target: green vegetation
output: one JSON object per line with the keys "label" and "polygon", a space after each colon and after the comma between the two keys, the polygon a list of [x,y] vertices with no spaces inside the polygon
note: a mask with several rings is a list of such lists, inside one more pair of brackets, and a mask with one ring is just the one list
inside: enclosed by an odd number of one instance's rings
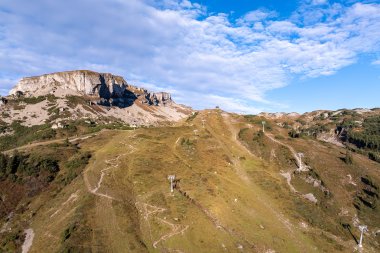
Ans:
{"label": "green vegetation", "polygon": [[[61,246],[58,252],[63,253],[86,252],[91,252],[91,244],[82,243],[88,241],[91,237],[92,229],[86,221],[86,216],[89,209],[93,207],[94,201],[92,197],[86,197],[76,211],[72,220],[67,226],[61,233],[60,238],[60,242]],[[100,246],[100,241],[96,244]]]}
{"label": "green vegetation", "polygon": [[78,105],[80,104],[84,104],[86,103],[86,99],[85,101],[84,97],[78,96],[66,96],[67,101],[67,105],[72,108],[74,108]]}
{"label": "green vegetation", "polygon": [[354,145],[357,149],[352,149],[357,152],[367,154],[369,159],[380,162],[380,116],[373,116],[371,117],[365,118],[361,125],[357,121],[351,120],[344,120],[342,123],[338,125],[338,129],[342,129],[345,137],[344,139],[349,143]]}
{"label": "green vegetation", "polygon": [[4,253],[9,252],[17,252],[18,249],[21,248],[22,243],[24,238],[22,230],[18,229],[15,229],[15,231],[7,232],[1,234],[0,241],[0,251],[1,253],[4,252]]}
{"label": "green vegetation", "polygon": [[21,122],[15,121],[10,125],[6,128],[14,130],[14,134],[0,137],[0,151],[1,151],[13,148],[24,145],[37,140],[49,140],[55,138],[56,134],[56,131],[52,129],[49,124],[40,125],[36,126],[28,127],[21,125]]}
{"label": "green vegetation", "polygon": [[250,123],[258,126],[262,126],[262,122],[265,121],[265,130],[271,131],[273,127],[272,124],[272,123],[265,118],[260,116],[254,115],[246,115],[243,117],[247,120],[246,121]]}
{"label": "green vegetation", "polygon": [[353,157],[350,151],[348,150],[347,149],[344,160],[346,164],[350,164],[349,165],[353,164]]}
{"label": "green vegetation", "polygon": [[294,129],[290,130],[292,131],[289,131],[288,135],[292,138],[299,138],[300,137],[300,133]]}
{"label": "green vegetation", "polygon": [[368,158],[372,160],[380,163],[380,154],[378,153],[372,152],[368,152]]}
{"label": "green vegetation", "polygon": [[353,126],[349,128],[348,133],[348,141],[351,143],[355,144],[358,148],[362,148],[376,151],[380,151],[380,116],[373,116],[375,117],[370,117],[365,119],[363,122],[362,126],[362,130],[358,130]]}
{"label": "green vegetation", "polygon": [[252,140],[260,143],[261,145],[264,137],[264,132],[261,130],[260,130],[253,136]]}
{"label": "green vegetation", "polygon": [[3,179],[10,178],[14,181],[19,181],[24,179],[29,176],[35,177],[39,177],[43,176],[45,182],[51,182],[55,177],[59,170],[58,161],[47,157],[43,157],[35,155],[27,155],[16,152],[11,156],[0,154],[0,180],[5,180]]}
{"label": "green vegetation", "polygon": [[189,146],[193,145],[193,140],[192,142],[189,138],[185,139],[187,138],[182,138],[181,141],[181,145],[185,146]]}
{"label": "green vegetation", "polygon": [[[9,99],[8,101],[8,105],[12,106],[15,110],[20,110],[24,108],[25,106],[25,104],[36,104],[46,100],[50,102],[54,102],[56,99],[57,98],[53,95],[40,96],[36,97],[34,96],[28,97],[21,95],[16,98],[18,99]],[[21,106],[20,104],[21,102]]]}
{"label": "green vegetation", "polygon": [[115,122],[111,124],[96,124],[93,122],[88,123],[84,119],[82,120],[63,122],[64,127],[61,129],[52,129],[50,124],[37,125],[30,127],[22,125],[20,121],[15,121],[10,125],[0,125],[0,133],[11,130],[13,130],[13,134],[0,137],[0,151],[2,151],[14,148],[28,144],[37,141],[41,141],[52,140],[56,138],[65,138],[77,135],[82,135],[94,133],[101,131],[102,129],[115,130],[132,130],[133,128],[126,124],[122,122]]}
{"label": "green vegetation", "polygon": [[89,152],[85,152],[83,153],[79,153],[70,158],[64,165],[67,170],[66,176],[64,177],[63,181],[65,185],[69,184],[72,180],[76,178],[83,170],[88,163],[91,157],[91,153]]}
{"label": "green vegetation", "polygon": [[378,218],[379,208],[379,203],[380,190],[379,185],[375,182],[374,178],[368,175],[364,175],[361,179],[360,189],[355,195],[353,202],[353,204],[357,210],[359,215],[359,218],[369,224],[373,224],[373,226],[379,226],[380,222]]}

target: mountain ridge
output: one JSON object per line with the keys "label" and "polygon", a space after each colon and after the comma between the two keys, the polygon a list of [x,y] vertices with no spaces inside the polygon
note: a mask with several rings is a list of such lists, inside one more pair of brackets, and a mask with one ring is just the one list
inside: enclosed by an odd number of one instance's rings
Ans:
{"label": "mountain ridge", "polygon": [[[151,92],[146,89],[129,84],[123,77],[109,73],[100,73],[88,70],[73,70],[22,78],[9,93],[12,94],[4,98],[8,103],[2,101],[3,112],[10,117],[4,117],[4,121],[10,123],[11,118],[22,121],[24,125],[39,125],[49,122],[62,125],[62,120],[85,118],[96,121],[108,122],[118,120],[131,125],[153,125],[165,122],[173,122],[185,117],[192,112],[192,108],[173,102],[170,92]],[[54,110],[61,111],[52,115]]]}

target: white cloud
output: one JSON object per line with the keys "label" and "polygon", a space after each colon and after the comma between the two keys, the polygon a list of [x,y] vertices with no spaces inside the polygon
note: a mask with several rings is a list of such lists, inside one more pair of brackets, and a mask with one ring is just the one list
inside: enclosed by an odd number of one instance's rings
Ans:
{"label": "white cloud", "polygon": [[13,87],[17,80],[6,78],[1,78],[0,76],[0,95],[4,96],[7,95],[8,95],[9,90]]}
{"label": "white cloud", "polygon": [[328,1],[326,0],[312,0],[311,3],[313,5],[320,5],[328,3]]}
{"label": "white cloud", "polygon": [[282,106],[266,99],[265,95],[268,91],[286,86],[295,75],[307,78],[333,74],[340,69],[355,62],[361,53],[378,53],[380,41],[380,5],[359,3],[349,6],[335,4],[323,8],[319,6],[312,8],[301,7],[288,20],[273,20],[274,13],[261,10],[251,12],[235,22],[225,14],[206,15],[206,8],[186,0],[181,1],[169,0],[164,1],[152,0],[113,0],[94,2],[89,0],[77,1],[72,0],[60,1],[37,0],[33,1],[21,0],[16,1],[6,0],[0,10],[0,85],[0,90],[8,89],[10,84],[1,80],[13,80],[25,76],[72,69],[91,69],[119,74],[139,84],[145,84],[148,88],[170,90],[178,101],[198,108],[220,106],[225,109],[242,112],[255,112],[259,109],[269,109]]}
{"label": "white cloud", "polygon": [[278,14],[274,11],[260,10],[255,10],[250,12],[249,12],[245,15],[238,21],[243,22],[255,22],[264,20],[270,18],[276,17],[277,15]]}

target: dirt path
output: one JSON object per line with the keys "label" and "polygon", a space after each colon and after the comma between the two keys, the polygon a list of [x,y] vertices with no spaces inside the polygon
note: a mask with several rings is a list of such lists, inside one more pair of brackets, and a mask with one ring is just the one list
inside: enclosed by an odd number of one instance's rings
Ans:
{"label": "dirt path", "polygon": [[[234,142],[240,147],[242,151],[257,159],[257,158],[247,147],[242,144],[238,138],[239,129],[238,129],[232,125],[231,120],[231,116],[227,114],[223,114],[222,117],[223,115],[224,122],[230,131],[232,136],[231,136]],[[288,219],[286,219],[282,213],[276,211],[276,209],[265,201],[260,195],[257,195],[257,198],[262,204],[264,206],[276,217],[291,234],[294,239],[295,237],[293,229],[293,226]],[[237,160],[237,166],[235,167],[240,168],[237,172],[239,176],[250,185],[252,185],[253,184],[249,178],[246,172],[243,168],[241,168],[240,161]]]}
{"label": "dirt path", "polygon": [[157,244],[168,239],[173,236],[177,235],[178,234],[183,234],[189,227],[188,225],[184,226],[171,223],[161,218],[159,218],[157,217],[158,220],[167,225],[171,227],[172,231],[168,233],[163,235],[157,240],[153,243],[153,247],[156,248],[157,248]]}
{"label": "dirt path", "polygon": [[[3,151],[0,151],[5,154],[10,154],[15,151],[18,150],[18,151],[32,148],[40,146],[43,146],[51,144],[64,142],[66,139],[67,138],[63,138],[61,139],[57,139],[46,141],[37,142],[28,144],[15,148]],[[74,142],[80,140],[85,140],[92,137],[97,135],[97,133],[93,133],[91,134],[87,134],[85,135],[68,138],[69,142]]]}
{"label": "dirt path", "polygon": [[298,193],[298,192],[291,183],[291,172],[281,172],[280,175],[284,177],[287,181],[287,183],[289,187],[293,193]]}
{"label": "dirt path", "polygon": [[[287,148],[290,150],[294,158],[296,159],[298,168],[298,169],[295,170],[299,172],[304,172],[309,170],[311,168],[302,162],[302,160],[300,156],[295,150],[292,146],[286,144],[278,140],[277,140],[271,135],[267,133],[264,133],[266,137],[267,137],[274,142]],[[302,197],[306,199],[311,202],[316,203],[318,202],[317,198],[311,193],[303,194],[297,191],[293,185],[291,183],[292,176],[292,172],[288,172],[281,172],[280,175],[281,175],[285,178],[286,178],[288,186],[289,186],[291,191],[294,193],[298,194]]]}
{"label": "dirt path", "polygon": [[65,202],[61,204],[60,208],[59,208],[49,217],[51,218],[58,214],[62,209],[66,205],[72,202],[75,202],[78,198],[80,190],[75,191],[77,192],[71,194],[67,200]]}
{"label": "dirt path", "polygon": [[115,169],[120,166],[119,165],[120,158],[127,155],[131,154],[135,152],[135,148],[131,145],[130,144],[122,143],[123,145],[127,145],[130,147],[130,151],[127,152],[119,155],[115,158],[113,159],[109,159],[105,161],[107,167],[101,170],[100,177],[95,187],[93,188],[90,183],[87,174],[91,168],[90,166],[85,170],[83,174],[84,176],[84,180],[87,188],[89,192],[100,197],[102,197],[113,200],[118,200],[113,197],[107,194],[101,193],[98,192],[101,187],[102,184],[105,176],[109,170]]}
{"label": "dirt path", "polygon": [[33,229],[29,228],[24,231],[26,235],[25,234],[25,239],[23,244],[22,247],[22,253],[28,253],[28,252],[30,249],[32,245],[34,237],[34,233]]}
{"label": "dirt path", "polygon": [[302,164],[302,160],[298,153],[297,153],[293,147],[280,141],[276,139],[271,135],[265,132],[264,131],[265,136],[274,142],[289,149],[291,152],[297,163],[298,169],[298,171],[308,171],[308,170],[307,166],[303,163]]}
{"label": "dirt path", "polygon": [[[150,223],[149,219],[150,217],[154,218],[160,222],[160,223],[168,226],[172,229],[171,230],[170,232],[163,235],[157,240],[156,239],[153,243],[153,247],[156,248],[159,243],[164,241],[174,236],[180,234],[184,235],[182,234],[190,227],[187,225],[185,226],[172,223],[166,220],[159,217],[155,216],[156,215],[163,212],[167,210],[167,209],[160,207],[159,207],[145,203],[140,202],[136,202],[136,206],[141,206],[144,214],[143,215],[144,219],[147,221],[150,232],[152,238]],[[153,238],[150,239],[153,241]]]}

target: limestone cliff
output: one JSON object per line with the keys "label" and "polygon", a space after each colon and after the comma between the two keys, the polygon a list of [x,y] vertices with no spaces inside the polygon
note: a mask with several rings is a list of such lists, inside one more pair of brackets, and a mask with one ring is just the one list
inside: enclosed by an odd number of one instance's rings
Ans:
{"label": "limestone cliff", "polygon": [[[108,123],[116,121],[122,121],[132,126],[143,125],[147,126],[176,121],[185,118],[192,112],[191,108],[173,102],[170,94],[166,92],[150,92],[145,89],[130,85],[123,77],[107,73],[101,73],[85,70],[76,70],[23,78],[11,91],[9,96],[5,98],[0,97],[0,105],[4,114],[9,116],[1,119],[10,125],[15,120],[21,121],[24,126],[31,126],[51,123],[53,128],[58,128],[76,119],[86,119],[90,122],[101,123]],[[27,99],[32,97],[41,97],[38,99]],[[7,99],[12,101],[7,106]]]}
{"label": "limestone cliff", "polygon": [[19,83],[10,91],[10,94],[15,95],[21,92],[27,96],[35,96],[51,94],[55,94],[56,96],[75,95],[86,95],[98,98],[98,103],[107,106],[114,105],[112,106],[126,107],[131,105],[137,98],[141,97],[141,102],[151,105],[165,105],[172,102],[170,94],[165,92],[153,93],[141,88],[128,84],[123,77],[107,73],[101,73],[85,70],[72,71],[60,72],[32,77],[28,77],[21,79]]}

